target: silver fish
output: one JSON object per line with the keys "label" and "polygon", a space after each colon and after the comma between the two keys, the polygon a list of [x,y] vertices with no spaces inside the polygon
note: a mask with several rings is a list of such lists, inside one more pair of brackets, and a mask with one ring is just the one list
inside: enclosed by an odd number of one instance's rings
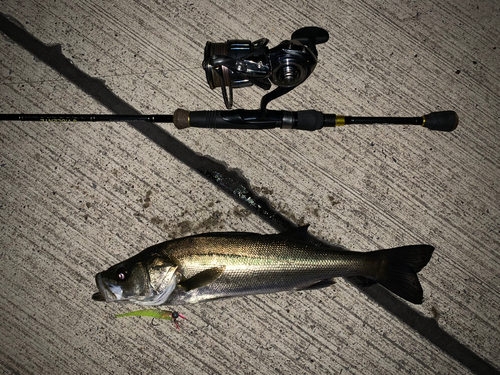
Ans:
{"label": "silver fish", "polygon": [[339,246],[317,246],[306,240],[308,235],[306,225],[280,234],[267,235],[234,232],[202,234],[168,241],[150,247],[136,255],[96,275],[96,283],[99,291],[93,295],[93,299],[108,302],[127,302],[142,305],[178,305],[231,297],[294,290],[316,289],[332,285],[336,277],[360,277],[372,284],[378,283],[405,300],[417,304],[422,303],[423,293],[417,274],[430,261],[434,248],[428,245],[415,245],[368,252],[353,252]]}

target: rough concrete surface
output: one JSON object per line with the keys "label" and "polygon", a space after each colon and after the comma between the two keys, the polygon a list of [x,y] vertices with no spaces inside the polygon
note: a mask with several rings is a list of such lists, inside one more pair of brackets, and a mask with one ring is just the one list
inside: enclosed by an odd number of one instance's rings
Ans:
{"label": "rough concrete surface", "polygon": [[[418,116],[437,110],[457,110],[461,123],[454,132],[444,133],[411,126],[354,126],[310,132],[283,130],[256,131],[177,129],[171,124],[0,122],[0,372],[17,374],[205,374],[432,374],[497,373],[500,366],[500,186],[499,144],[500,140],[500,7],[497,1],[265,1],[237,1],[84,0],[80,1],[0,0],[0,113],[172,113],[176,109],[224,109],[220,91],[209,89],[201,65],[205,41],[269,38],[272,47],[302,26],[318,25],[330,31],[330,42],[319,46],[319,63],[313,75],[301,86],[270,105],[274,109],[309,109],[356,116]],[[95,274],[153,244],[191,234],[215,231],[243,231],[273,233],[293,224],[309,223],[313,236],[360,252],[418,243],[432,244],[437,251],[420,276],[426,301],[420,306],[410,305],[377,286],[363,290],[340,278],[334,287],[315,291],[254,296],[178,308],[187,318],[178,332],[172,323],[138,317],[117,319],[113,315],[133,310],[135,306],[92,302]],[[254,87],[235,91],[235,108],[256,108],[264,91]],[[267,200],[272,208],[267,214],[253,212],[247,204],[251,196]]]}

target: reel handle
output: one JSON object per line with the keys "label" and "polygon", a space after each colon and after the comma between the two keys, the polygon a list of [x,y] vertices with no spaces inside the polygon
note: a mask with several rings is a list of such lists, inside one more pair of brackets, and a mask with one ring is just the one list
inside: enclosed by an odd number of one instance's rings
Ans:
{"label": "reel handle", "polygon": [[177,109],[173,116],[173,123],[179,129],[191,127],[221,129],[266,129],[277,128],[306,130],[311,131],[318,130],[324,127],[332,127],[353,124],[394,124],[421,125],[431,130],[452,131],[458,126],[458,115],[453,111],[434,112],[424,116],[416,117],[356,117],[327,114],[315,110],[295,111],[285,111],[267,110],[264,116],[260,110],[203,111],[189,111],[182,109]]}
{"label": "reel handle", "polygon": [[316,49],[316,45],[319,44],[326,43],[329,39],[329,33],[325,30],[321,28],[317,27],[304,27],[298,30],[297,30],[292,34],[291,39],[296,40],[307,46],[317,57],[318,54]]}

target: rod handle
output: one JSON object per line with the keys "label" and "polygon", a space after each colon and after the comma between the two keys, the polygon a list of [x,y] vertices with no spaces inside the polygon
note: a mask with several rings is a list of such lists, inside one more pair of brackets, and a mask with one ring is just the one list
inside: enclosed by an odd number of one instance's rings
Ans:
{"label": "rod handle", "polygon": [[450,132],[454,130],[458,125],[459,120],[457,112],[452,111],[441,111],[439,112],[433,112],[427,115],[423,116],[423,126],[431,130],[445,131]]}
{"label": "rod handle", "polygon": [[324,125],[324,113],[315,110],[293,111],[285,111],[267,110],[264,116],[257,110],[243,110],[217,111],[189,111],[182,109],[178,109],[174,112],[173,119],[173,123],[178,129],[182,129],[190,127],[220,129],[270,129],[274,128],[295,129],[311,131],[321,129]]}

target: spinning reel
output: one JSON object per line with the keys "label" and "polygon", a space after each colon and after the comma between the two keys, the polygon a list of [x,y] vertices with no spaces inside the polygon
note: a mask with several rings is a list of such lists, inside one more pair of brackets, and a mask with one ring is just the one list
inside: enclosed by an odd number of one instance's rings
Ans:
{"label": "spinning reel", "polygon": [[[204,52],[203,66],[209,86],[213,89],[220,87],[227,111],[189,111],[178,108],[173,115],[128,115],[60,114],[0,114],[0,120],[21,121],[128,121],[173,122],[178,129],[191,127],[237,129],[266,129],[278,127],[291,129],[316,130],[326,127],[332,127],[353,124],[396,124],[421,125],[431,130],[452,131],[458,126],[458,115],[453,111],[434,112],[427,115],[415,117],[356,117],[327,114],[314,110],[290,111],[266,110],[269,102],[289,92],[305,81],[316,68],[318,54],[316,46],[329,40],[329,35],[326,30],[316,27],[305,27],[294,32],[289,40],[285,40],[273,48],[268,48],[268,39],[263,38],[253,42],[249,40],[229,40],[224,43],[207,42]],[[233,89],[255,85],[265,90],[271,89],[273,83],[277,87],[262,97],[259,110],[231,110],[233,103]]]}
{"label": "spinning reel", "polygon": [[291,40],[286,40],[270,50],[267,46],[270,40],[263,38],[253,42],[249,40],[229,40],[225,43],[217,43],[207,42],[205,49],[205,57],[203,63],[203,67],[206,73],[207,81],[211,88],[221,87],[224,100],[227,109],[231,109],[233,104],[233,88],[247,87],[255,85],[265,90],[269,90],[272,83],[279,87],[268,95],[269,101],[263,99],[263,104],[292,90],[306,80],[316,67],[318,53],[315,45],[327,42],[330,36],[326,30],[316,27],[304,27],[292,33]]}

